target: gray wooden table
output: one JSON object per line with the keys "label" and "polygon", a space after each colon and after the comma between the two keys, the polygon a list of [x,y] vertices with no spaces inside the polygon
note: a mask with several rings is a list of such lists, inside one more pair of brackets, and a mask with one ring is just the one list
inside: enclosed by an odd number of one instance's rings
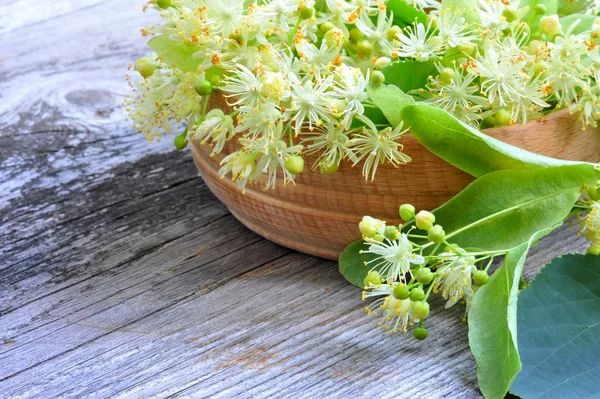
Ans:
{"label": "gray wooden table", "polygon": [[[338,273],[336,263],[297,253],[266,241],[239,224],[199,179],[189,152],[174,152],[171,141],[150,145],[126,123],[121,103],[128,89],[124,78],[128,64],[148,51],[138,29],[155,18],[155,14],[141,12],[142,1],[87,0],[51,2],[43,0],[4,0],[0,5],[0,398],[185,397],[290,397],[471,398],[480,396],[476,383],[476,365],[467,345],[467,325],[463,323],[461,306],[442,312],[442,301],[435,300],[430,318],[430,338],[420,344],[405,335],[387,336],[363,313],[359,290],[346,283]],[[532,251],[526,272],[528,279],[556,253],[583,249],[586,245],[565,228],[546,239]]]}

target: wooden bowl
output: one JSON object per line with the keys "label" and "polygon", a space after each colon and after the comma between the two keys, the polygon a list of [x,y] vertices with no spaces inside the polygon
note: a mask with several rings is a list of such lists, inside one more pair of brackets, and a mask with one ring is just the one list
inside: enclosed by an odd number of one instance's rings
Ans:
{"label": "wooden bowl", "polygon": [[[342,250],[350,243],[360,238],[358,223],[365,214],[396,224],[400,223],[398,208],[402,203],[411,203],[418,209],[432,210],[447,201],[473,181],[473,177],[449,164],[428,151],[413,136],[407,135],[401,139],[405,152],[412,157],[412,162],[398,168],[385,164],[378,167],[375,182],[365,182],[360,164],[353,168],[348,162],[342,162],[339,171],[332,175],[324,175],[310,169],[317,156],[305,156],[305,171],[295,178],[296,186],[280,184],[274,189],[262,191],[263,184],[248,188],[244,195],[229,178],[221,179],[218,175],[220,161],[228,154],[239,148],[239,143],[229,143],[221,154],[210,158],[211,148],[194,141],[191,146],[195,162],[206,184],[240,222],[258,234],[278,244],[309,254],[330,259],[337,259]],[[536,153],[561,159],[597,162],[600,157],[600,138],[598,129],[582,130],[577,115],[570,115],[566,109],[550,115],[545,122],[532,121],[524,125],[487,129],[485,133],[505,142]],[[227,105],[221,96],[213,96],[211,107],[227,110]]]}

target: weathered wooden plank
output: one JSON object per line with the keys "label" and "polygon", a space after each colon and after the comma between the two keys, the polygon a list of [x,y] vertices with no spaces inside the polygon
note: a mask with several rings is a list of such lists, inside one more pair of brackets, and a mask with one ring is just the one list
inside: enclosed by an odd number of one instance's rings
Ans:
{"label": "weathered wooden plank", "polygon": [[[334,263],[295,253],[265,241],[238,224],[198,178],[188,153],[174,153],[169,140],[150,146],[128,127],[121,102],[127,90],[124,78],[126,65],[146,52],[145,39],[138,36],[139,27],[155,17],[139,12],[143,1],[67,1],[49,6],[45,0],[19,1],[0,6],[0,40],[4,45],[0,66],[0,298],[0,396],[12,398],[153,397],[341,397],[356,396],[401,397],[478,397],[474,360],[470,354],[460,306],[444,312],[441,299],[435,301],[429,323],[431,337],[419,344],[408,337],[386,335],[364,316],[358,290],[348,285],[339,275]],[[525,274],[529,278],[555,254],[584,249],[585,244],[565,227],[534,248]],[[15,20],[5,18],[23,10]]]}

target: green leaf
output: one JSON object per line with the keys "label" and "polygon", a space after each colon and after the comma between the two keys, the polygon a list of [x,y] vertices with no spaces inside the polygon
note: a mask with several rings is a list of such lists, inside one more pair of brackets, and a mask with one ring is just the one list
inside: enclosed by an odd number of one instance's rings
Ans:
{"label": "green leaf", "polygon": [[511,388],[511,392],[525,399],[543,398],[572,399],[598,397],[600,389],[600,257],[595,255],[568,255],[555,259],[543,269],[530,286],[520,294],[517,320],[519,332],[518,340],[523,368]]}
{"label": "green leaf", "polygon": [[402,108],[415,103],[414,99],[400,90],[398,87],[391,85],[381,85],[377,86],[370,84],[367,88],[367,93],[373,102],[383,113],[391,125],[395,127],[402,121],[400,117]]}
{"label": "green leaf", "polygon": [[427,24],[427,16],[424,12],[420,11],[411,5],[405,0],[389,0],[386,4],[388,12],[392,12],[393,16],[394,24],[402,26],[408,25],[412,25],[416,20],[424,24]]}
{"label": "green leaf", "polygon": [[346,280],[359,288],[363,288],[364,286],[363,282],[368,273],[369,269],[364,263],[369,261],[375,258],[375,256],[371,254],[361,254],[359,250],[366,248],[363,239],[351,243],[341,254],[339,260],[339,270]]}
{"label": "green leaf", "polygon": [[585,183],[598,179],[598,172],[590,165],[583,164],[534,170],[514,171],[497,171],[479,178],[451,200],[434,212],[437,223],[443,226],[448,241],[466,248],[478,248],[482,250],[508,250],[524,243],[536,232],[562,222],[569,214],[575,202],[580,197],[580,190]]}
{"label": "green leaf", "polygon": [[461,10],[463,15],[468,23],[479,23],[480,19],[477,6],[478,2],[477,0],[442,0],[442,9],[452,8],[454,10]]}
{"label": "green leaf", "polygon": [[530,247],[534,242],[552,231],[552,227],[533,234],[527,242],[513,249],[507,254],[503,264],[491,277],[488,283],[480,288],[474,295],[468,317],[469,329],[469,343],[478,365],[477,377],[480,389],[486,399],[500,399],[504,397],[515,378],[521,368],[517,344],[517,307],[518,286],[525,260]]}
{"label": "green leaf", "polygon": [[168,34],[164,34],[162,35],[153,37],[148,44],[167,65],[176,67],[183,72],[196,72],[198,66],[203,60],[195,58],[191,56],[201,48],[198,45],[188,44],[170,39]]}
{"label": "green leaf", "polygon": [[578,162],[565,161],[539,155],[524,150],[493,138],[463,123],[447,112],[439,108],[426,104],[420,103],[402,108],[401,117],[411,128],[411,132],[424,147],[441,158],[462,170],[476,177],[498,170],[511,170],[536,169],[551,166],[582,164]]}
{"label": "green leaf", "polygon": [[386,83],[392,84],[396,86],[405,93],[415,89],[424,88],[428,81],[428,77],[436,73],[437,71],[434,64],[431,62],[420,62],[412,60],[404,60],[395,62],[382,69],[386,79]]}

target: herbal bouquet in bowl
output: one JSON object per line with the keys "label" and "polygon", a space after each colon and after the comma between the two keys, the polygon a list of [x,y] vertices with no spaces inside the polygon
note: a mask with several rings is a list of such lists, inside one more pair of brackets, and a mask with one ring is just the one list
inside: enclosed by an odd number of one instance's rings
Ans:
{"label": "herbal bouquet in bowl", "polygon": [[[183,149],[192,141],[220,160],[219,176],[233,180],[240,193],[259,184],[265,191],[293,183],[301,176],[342,174],[344,163],[360,168],[363,179],[376,185],[378,168],[397,168],[397,177],[416,154],[405,151],[404,141],[416,139],[425,149],[477,179],[447,203],[434,210],[415,209],[408,194],[397,199],[395,222],[378,220],[378,205],[352,230],[363,237],[345,250],[340,259],[340,271],[351,282],[364,288],[363,299],[369,302],[366,312],[383,317],[380,323],[390,332],[406,332],[411,328],[416,339],[426,339],[429,295],[440,293],[450,306],[465,301],[470,330],[469,340],[478,365],[479,384],[485,397],[504,397],[521,368],[517,337],[516,297],[523,286],[521,274],[529,248],[571,216],[591,243],[588,257],[561,258],[559,267],[568,262],[597,274],[599,266],[593,255],[600,253],[600,210],[597,167],[584,161],[598,161],[597,152],[580,160],[564,161],[528,152],[490,137],[479,129],[525,126],[564,132],[566,144],[574,129],[590,132],[589,147],[596,148],[600,100],[599,10],[593,1],[423,0],[271,0],[253,2],[240,0],[155,0],[147,6],[160,11],[161,23],[142,29],[155,55],[137,60],[132,67],[142,76],[130,76],[132,91],[126,102],[133,125],[151,142],[173,133],[176,149]],[[518,379],[512,391],[525,397],[536,391],[530,382]],[[591,306],[595,316],[581,324],[583,330],[598,325],[598,301]],[[598,274],[587,289],[598,296]],[[597,343],[583,342],[584,351],[598,350]],[[489,277],[496,259],[504,263]],[[262,199],[264,207],[275,206],[267,199]],[[420,189],[406,185],[407,194]],[[564,295],[565,310],[572,298]]]}

